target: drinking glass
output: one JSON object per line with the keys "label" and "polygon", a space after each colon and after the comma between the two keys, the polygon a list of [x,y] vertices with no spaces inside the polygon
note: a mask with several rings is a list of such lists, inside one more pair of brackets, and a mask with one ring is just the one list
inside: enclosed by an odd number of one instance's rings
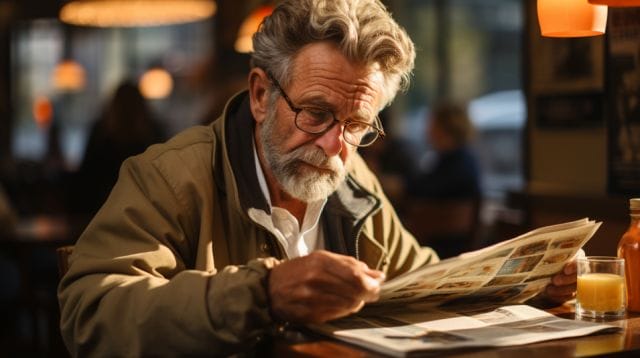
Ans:
{"label": "drinking glass", "polygon": [[626,305],[625,272],[625,264],[624,259],[608,256],[588,256],[577,259],[577,282],[576,315],[578,318],[607,319],[617,319],[621,318],[625,315]]}

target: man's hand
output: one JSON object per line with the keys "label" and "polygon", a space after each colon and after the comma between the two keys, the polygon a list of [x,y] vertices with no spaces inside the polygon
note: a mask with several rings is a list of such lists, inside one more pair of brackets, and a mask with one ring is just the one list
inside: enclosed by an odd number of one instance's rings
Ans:
{"label": "man's hand", "polygon": [[384,273],[368,268],[366,264],[351,257],[323,251],[317,251],[305,256],[283,262],[272,269],[269,278],[269,291],[272,314],[279,320],[301,323],[320,323],[356,312],[362,308],[365,303],[377,300],[379,296],[380,284],[384,279]]}
{"label": "man's hand", "polygon": [[560,305],[567,301],[572,299],[575,297],[577,286],[577,264],[576,259],[580,257],[585,257],[585,252],[581,248],[569,262],[567,262],[561,271],[553,276],[550,283],[543,292],[531,300],[532,304],[545,306],[554,305]]}
{"label": "man's hand", "polygon": [[577,286],[577,265],[575,259],[566,264],[560,272],[553,276],[550,284],[546,288],[543,294],[544,298],[554,304],[561,304],[568,300],[574,298]]}

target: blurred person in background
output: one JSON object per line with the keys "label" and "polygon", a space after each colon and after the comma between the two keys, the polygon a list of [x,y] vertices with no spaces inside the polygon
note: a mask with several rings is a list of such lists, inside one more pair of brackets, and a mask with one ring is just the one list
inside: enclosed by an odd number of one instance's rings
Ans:
{"label": "blurred person in background", "polygon": [[[413,171],[414,165],[409,145],[403,140],[388,132],[383,140],[377,140],[371,145],[360,149],[359,153],[380,182],[385,193],[396,210],[401,214],[404,206],[403,200],[406,193],[406,183],[405,176]],[[392,120],[389,110],[385,109],[378,114],[383,125]]]}
{"label": "blurred person in background", "polygon": [[72,207],[74,212],[94,215],[106,199],[117,179],[120,166],[126,158],[141,153],[150,145],[165,140],[163,130],[157,122],[137,86],[131,81],[125,80],[118,86],[101,115],[91,128],[84,155],[73,185],[70,189],[72,196]]}
{"label": "blurred person in background", "polygon": [[469,117],[465,106],[449,101],[436,103],[428,118],[425,135],[428,143],[432,149],[419,171],[409,180],[408,189],[410,196],[426,199],[474,199],[481,195],[479,163],[471,145],[475,135],[475,129]]}
{"label": "blurred person in background", "polygon": [[480,172],[479,165],[471,144],[475,134],[475,129],[467,113],[466,107],[454,102],[442,101],[436,104],[428,117],[425,134],[427,142],[431,149],[418,171],[411,176],[407,185],[407,225],[422,245],[427,245],[435,249],[441,258],[448,258],[476,248],[481,200]]}

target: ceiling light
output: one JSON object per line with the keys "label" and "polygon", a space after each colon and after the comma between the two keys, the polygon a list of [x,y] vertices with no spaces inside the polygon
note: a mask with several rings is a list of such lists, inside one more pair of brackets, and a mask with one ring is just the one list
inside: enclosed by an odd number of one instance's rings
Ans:
{"label": "ceiling light", "polygon": [[589,3],[603,5],[605,5],[613,7],[640,7],[640,0],[589,0]]}
{"label": "ceiling light", "polygon": [[244,53],[248,53],[253,51],[252,36],[258,29],[264,18],[272,13],[274,7],[270,5],[266,5],[258,8],[251,13],[243,22],[240,27],[234,47],[237,52]]}
{"label": "ceiling light", "polygon": [[150,99],[161,99],[167,97],[171,92],[173,88],[173,80],[170,74],[164,69],[159,67],[155,67],[144,73],[140,79],[139,86],[140,91],[145,98]]}
{"label": "ceiling light", "polygon": [[201,20],[213,16],[216,10],[216,3],[212,0],[71,0],[61,8],[59,16],[63,22],[75,25],[84,26],[109,27],[128,27],[165,25],[182,23]]}
{"label": "ceiling light", "polygon": [[86,78],[85,71],[82,65],[75,61],[67,59],[62,61],[55,66],[52,76],[52,82],[55,89],[63,91],[78,91],[84,89]]}
{"label": "ceiling light", "polygon": [[584,0],[537,0],[537,13],[542,36],[549,37],[583,37],[601,35],[605,32],[607,16],[607,6],[593,5]]}

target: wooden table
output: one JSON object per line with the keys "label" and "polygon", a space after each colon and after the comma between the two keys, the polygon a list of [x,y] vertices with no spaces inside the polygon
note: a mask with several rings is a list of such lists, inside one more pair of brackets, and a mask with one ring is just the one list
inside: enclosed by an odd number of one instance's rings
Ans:
{"label": "wooden table", "polygon": [[22,319],[19,315],[24,311],[27,325],[22,333],[15,333],[16,337],[11,338],[18,345],[27,345],[24,341],[29,340],[29,348],[34,354],[42,356],[54,356],[56,352],[64,352],[58,328],[59,315],[57,298],[55,290],[58,282],[58,265],[56,259],[56,248],[62,246],[73,244],[86,224],[85,218],[72,218],[60,216],[35,216],[37,217],[21,218],[13,231],[0,233],[0,255],[11,262],[18,269],[20,286],[18,296],[8,302],[9,308],[17,314],[7,324],[13,324]]}
{"label": "wooden table", "polygon": [[[568,338],[542,342],[519,346],[492,348],[479,348],[460,350],[425,352],[416,355],[428,357],[493,357],[538,357],[553,358],[594,356],[635,357],[640,357],[640,313],[627,313],[625,319],[605,323],[623,327],[621,331],[614,333],[599,334],[574,338]],[[290,332],[285,335],[265,344],[262,350],[266,356],[281,357],[303,356],[312,357],[384,357],[384,355],[354,345],[324,337],[316,336],[309,334]],[[573,304],[568,304],[547,311],[560,317],[574,319]]]}

